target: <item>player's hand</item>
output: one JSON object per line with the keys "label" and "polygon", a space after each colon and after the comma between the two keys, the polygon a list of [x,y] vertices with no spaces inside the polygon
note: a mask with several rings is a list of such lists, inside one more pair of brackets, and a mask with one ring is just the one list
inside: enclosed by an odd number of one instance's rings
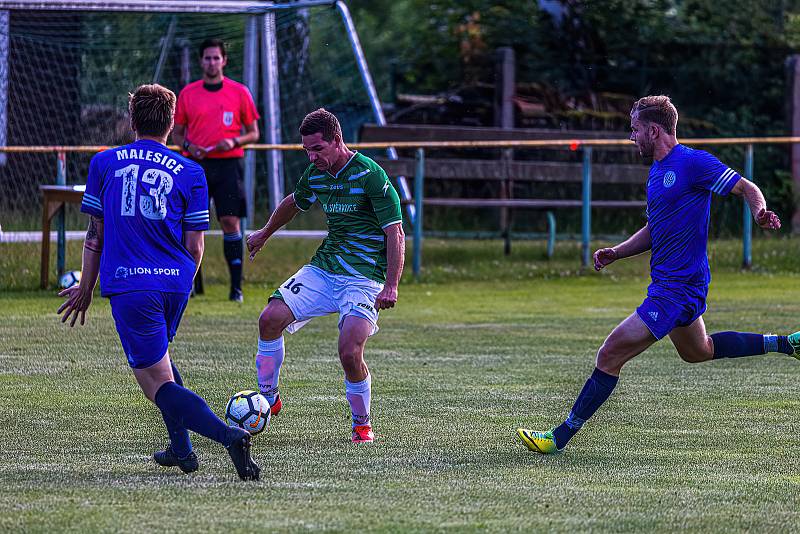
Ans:
{"label": "player's hand", "polygon": [[772,230],[776,230],[781,228],[781,222],[778,216],[773,212],[762,208],[755,218],[756,222],[762,228]]}
{"label": "player's hand", "polygon": [[376,310],[386,309],[394,307],[398,298],[398,292],[396,287],[385,286],[377,296],[374,303]]}
{"label": "player's hand", "polygon": [[612,263],[618,259],[618,256],[616,250],[612,248],[603,248],[596,251],[593,256],[594,266],[595,270],[598,271],[602,270],[604,267]]}
{"label": "player's hand", "polygon": [[202,147],[201,147],[193,143],[189,145],[188,150],[192,157],[198,160],[203,160],[206,156],[208,151]]}
{"label": "player's hand", "polygon": [[86,312],[92,301],[92,292],[90,291],[85,294],[81,291],[80,283],[76,285],[59,292],[58,296],[68,298],[57,310],[57,314],[63,314],[61,318],[61,323],[66,323],[71,318],[70,327],[73,327],[80,315],[80,324],[84,326]]}
{"label": "player's hand", "polygon": [[224,152],[231,150],[237,146],[232,138],[226,138],[219,141],[216,145],[214,149],[215,151]]}
{"label": "player's hand", "polygon": [[247,236],[246,242],[250,261],[253,261],[258,252],[262,249],[267,240],[266,233],[263,228],[255,231]]}

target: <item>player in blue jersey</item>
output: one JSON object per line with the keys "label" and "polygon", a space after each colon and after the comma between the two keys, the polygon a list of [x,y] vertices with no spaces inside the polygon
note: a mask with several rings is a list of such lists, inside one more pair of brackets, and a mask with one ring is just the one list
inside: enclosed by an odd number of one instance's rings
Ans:
{"label": "player in blue jersey", "polygon": [[165,148],[166,139],[173,126],[176,97],[170,90],[158,85],[142,85],[132,94],[129,101],[130,123],[137,139],[134,143],[99,153],[91,161],[81,210],[91,216],[83,250],[83,276],[80,284],[60,292],[67,299],[58,310],[64,322],[83,323],[99,275],[101,282],[101,296],[108,297],[122,346],[135,377],[146,397],[160,409],[170,437],[170,447],[154,454],[155,461],[163,466],[176,466],[186,473],[197,470],[198,464],[187,429],[217,441],[227,449],[239,476],[244,480],[258,480],[260,469],[250,457],[250,434],[245,430],[229,427],[213,413],[202,398],[184,387],[180,374],[170,358],[168,349],[186,307],[194,276],[201,262],[204,249],[204,232],[209,227],[208,194],[205,176],[201,166]]}
{"label": "player in blue jersey", "polygon": [[690,149],[676,140],[677,111],[668,96],[648,96],[636,101],[631,112],[631,138],[644,158],[653,158],[647,184],[647,224],[622,244],[595,251],[594,264],[597,271],[617,260],[651,251],[651,283],[643,303],[611,332],[597,353],[596,367],[580,393],[567,419],[547,433],[519,428],[516,433],[529,449],[544,454],[560,452],[583,425],[609,397],[616,385],[623,365],[663,337],[669,336],[682,360],[692,363],[778,352],[800,359],[800,331],[788,336],[766,335],[728,331],[707,335],[703,319],[710,276],[707,255],[708,226],[712,193],[724,196],[730,193],[744,198],[760,227],[771,230],[779,229],[781,224],[777,215],[766,209],[766,202],[758,187],[705,151]]}

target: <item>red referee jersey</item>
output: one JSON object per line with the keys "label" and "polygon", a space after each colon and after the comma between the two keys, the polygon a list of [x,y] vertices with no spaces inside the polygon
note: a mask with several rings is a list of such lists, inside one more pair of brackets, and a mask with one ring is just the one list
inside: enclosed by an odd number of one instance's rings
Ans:
{"label": "red referee jersey", "polygon": [[[242,126],[260,118],[251,95],[247,87],[228,78],[223,78],[222,87],[219,91],[209,91],[205,89],[202,80],[192,82],[182,89],[178,97],[174,123],[186,126],[186,138],[192,143],[204,148],[212,147],[225,138],[233,138],[241,135]],[[240,146],[229,151],[223,152],[212,151],[207,154],[206,158],[242,158],[245,152]]]}

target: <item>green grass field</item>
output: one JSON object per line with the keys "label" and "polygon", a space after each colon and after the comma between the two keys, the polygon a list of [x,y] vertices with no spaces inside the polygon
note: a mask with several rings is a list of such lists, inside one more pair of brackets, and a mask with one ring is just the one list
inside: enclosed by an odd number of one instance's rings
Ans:
{"label": "green grass field", "polygon": [[[190,476],[155,466],[149,454],[166,443],[159,414],[139,392],[121,352],[107,301],[97,297],[87,326],[71,330],[58,323],[54,291],[36,291],[36,245],[0,245],[0,300],[0,531],[272,531],[281,530],[478,531],[731,531],[798,531],[800,515],[800,362],[778,355],[692,365],[682,363],[666,339],[628,365],[612,398],[558,458],[533,455],[518,442],[513,430],[519,425],[545,429],[563,419],[593,366],[594,353],[610,330],[641,302],[647,282],[647,257],[637,258],[598,274],[577,270],[577,245],[562,242],[553,262],[542,261],[542,243],[517,243],[511,258],[502,257],[500,242],[427,242],[424,277],[419,283],[405,277],[398,307],[381,315],[381,331],[369,342],[366,357],[373,375],[373,419],[378,440],[372,445],[349,444],[349,413],[336,351],[336,318],[318,319],[287,340],[287,357],[282,375],[283,411],[254,443],[254,455],[263,468],[261,483],[241,483],[222,449],[204,438],[194,439],[202,469]],[[219,414],[230,394],[253,386],[257,317],[269,291],[308,259],[315,242],[275,241],[248,271],[244,306],[228,303],[219,239],[208,242],[207,294],[191,302],[171,352],[189,386],[205,397]],[[709,329],[786,333],[800,328],[798,240],[756,240],[754,272],[739,272],[740,242],[714,242],[711,249],[713,280],[706,320]],[[78,243],[70,243],[70,259],[77,259]]]}

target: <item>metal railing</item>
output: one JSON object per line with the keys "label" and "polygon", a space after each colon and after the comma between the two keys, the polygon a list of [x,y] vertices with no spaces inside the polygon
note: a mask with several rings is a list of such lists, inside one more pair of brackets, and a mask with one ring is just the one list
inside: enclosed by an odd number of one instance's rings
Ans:
{"label": "metal railing", "polygon": [[[422,271],[422,262],[425,149],[444,148],[566,148],[572,151],[582,150],[581,251],[581,262],[584,267],[590,264],[591,219],[592,153],[594,148],[631,147],[633,143],[627,139],[563,139],[559,140],[496,140],[474,141],[388,142],[355,143],[347,146],[354,149],[415,149],[414,203],[416,215],[413,233],[412,269],[416,278]],[[753,182],[754,145],[773,144],[800,144],[800,137],[780,137],[698,138],[680,140],[682,144],[700,146],[727,145],[745,145],[744,177]],[[53,153],[57,155],[57,184],[65,185],[64,163],[67,153],[94,153],[111,148],[107,146],[0,146],[0,152],[11,153]],[[745,201],[743,209],[742,266],[746,268],[752,267],[752,215]],[[245,150],[256,150],[302,151],[303,147],[299,144],[253,144],[245,146]],[[59,272],[63,269],[65,232],[62,215],[57,219],[58,235],[58,252]],[[174,151],[179,147],[170,146]]]}

